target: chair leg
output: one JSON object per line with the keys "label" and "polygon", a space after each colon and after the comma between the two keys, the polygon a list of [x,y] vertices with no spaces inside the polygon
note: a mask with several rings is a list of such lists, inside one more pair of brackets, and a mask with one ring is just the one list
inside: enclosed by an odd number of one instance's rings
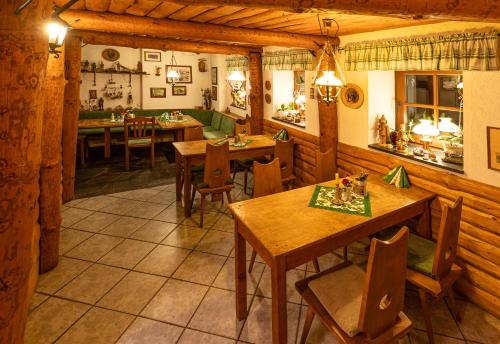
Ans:
{"label": "chair leg", "polygon": [[448,290],[447,293],[450,307],[453,315],[456,321],[461,322],[461,317],[457,306],[455,297],[452,285]]}
{"label": "chair leg", "polygon": [[300,342],[300,344],[305,344],[315,315],[313,308],[310,306],[308,306],[307,311],[307,313],[302,332]]}
{"label": "chair leg", "polygon": [[203,227],[203,220],[205,208],[205,206],[206,198],[205,200],[206,195],[202,193],[201,194],[200,212],[200,227]]}
{"label": "chair leg", "polygon": [[228,200],[228,204],[231,204],[232,202],[231,190],[226,190],[226,195]]}
{"label": "chair leg", "polygon": [[80,154],[81,166],[84,167],[85,165],[85,147],[84,142],[82,139],[79,143],[80,149]]}
{"label": "chair leg", "polygon": [[256,250],[254,249],[253,248],[251,258],[248,270],[249,273],[251,273],[256,259]]}
{"label": "chair leg", "polygon": [[244,171],[244,194],[247,194],[248,196],[247,190],[248,174],[248,170],[245,166]]}
{"label": "chair leg", "polygon": [[344,246],[343,251],[343,255],[344,263],[347,263],[348,261],[348,246]]}
{"label": "chair leg", "polygon": [[154,168],[155,164],[155,148],[153,143],[151,146],[151,168]]}
{"label": "chair leg", "polygon": [[125,149],[125,170],[128,171],[129,171],[130,166],[129,157],[130,159],[129,155],[130,155],[129,149],[127,146]]}
{"label": "chair leg", "polygon": [[314,259],[313,260],[313,264],[315,272],[318,273],[322,270],[320,270],[319,262],[317,258],[316,258]]}
{"label": "chair leg", "polygon": [[428,303],[427,294],[421,289],[419,289],[419,296],[421,304],[427,332],[429,343],[430,344],[434,344],[434,340],[433,333],[432,324],[429,306]]}
{"label": "chair leg", "polygon": [[192,185],[193,190],[192,188],[191,203],[191,210],[193,207],[194,201],[196,193],[196,188],[193,186]]}
{"label": "chair leg", "polygon": [[239,164],[237,160],[234,160],[234,166],[233,176],[232,178],[234,182],[236,175],[238,171]]}

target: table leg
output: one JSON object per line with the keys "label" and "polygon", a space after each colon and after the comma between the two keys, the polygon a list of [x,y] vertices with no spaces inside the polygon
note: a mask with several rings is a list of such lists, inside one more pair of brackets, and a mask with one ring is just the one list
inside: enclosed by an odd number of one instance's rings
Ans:
{"label": "table leg", "polygon": [[422,236],[430,239],[432,236],[431,222],[430,207],[430,202],[426,202],[424,211],[420,216],[418,222],[417,232]]}
{"label": "table leg", "polygon": [[105,159],[109,159],[111,155],[111,136],[110,129],[109,127],[105,127],[104,130],[104,155]]}
{"label": "table leg", "polygon": [[236,312],[238,320],[244,320],[247,316],[247,285],[246,262],[246,241],[241,235],[238,230],[238,220],[235,220],[235,270],[236,300]]}
{"label": "table leg", "polygon": [[182,187],[181,183],[182,165],[182,158],[180,154],[179,154],[177,150],[175,150],[176,173],[176,199],[177,201],[181,201]]}
{"label": "table leg", "polygon": [[189,157],[185,157],[184,160],[184,214],[186,218],[190,217],[191,215],[191,192],[190,188],[191,180],[191,160]]}
{"label": "table leg", "polygon": [[272,295],[272,336],[274,344],[278,343],[283,344],[287,343],[287,306],[286,283],[286,272],[285,261],[281,258],[277,258],[273,263],[271,267]]}

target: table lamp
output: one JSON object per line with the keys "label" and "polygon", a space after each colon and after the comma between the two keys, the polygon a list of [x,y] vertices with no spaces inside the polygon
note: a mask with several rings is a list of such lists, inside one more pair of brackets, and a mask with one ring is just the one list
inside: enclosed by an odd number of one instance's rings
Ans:
{"label": "table lamp", "polygon": [[416,134],[421,135],[421,137],[420,141],[421,141],[423,145],[423,149],[427,151],[429,150],[429,144],[433,141],[433,137],[439,135],[439,130],[433,125],[433,121],[428,119],[421,119],[419,124],[418,124],[413,128],[413,132]]}

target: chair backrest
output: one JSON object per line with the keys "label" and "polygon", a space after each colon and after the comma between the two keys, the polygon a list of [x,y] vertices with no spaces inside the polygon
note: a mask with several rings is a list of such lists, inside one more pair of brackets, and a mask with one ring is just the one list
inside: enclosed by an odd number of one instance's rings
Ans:
{"label": "chair backrest", "polygon": [[316,151],[316,183],[320,183],[335,179],[336,166],[335,165],[333,148],[331,148],[324,153],[319,150]]}
{"label": "chair backrest", "polygon": [[376,239],[372,239],[370,249],[363,293],[359,321],[359,328],[363,332],[370,338],[375,338],[393,326],[399,314],[403,310],[404,304],[405,284],[407,260],[409,231],[407,227],[403,227],[394,237],[387,241],[381,241]]}
{"label": "chair backrest", "polygon": [[432,273],[438,279],[442,279],[450,272],[456,256],[457,250],[462,208],[463,198],[459,197],[452,207],[446,204],[442,208],[442,213],[433,264]]}
{"label": "chair backrest", "polygon": [[188,127],[184,129],[184,141],[190,141],[203,140],[203,127],[199,126],[197,127]]}
{"label": "chair backrest", "polygon": [[[155,117],[137,117],[133,118],[124,118],[124,132],[125,140],[128,141],[129,135],[136,139],[141,138],[145,138],[150,137],[154,140],[155,127],[156,121]],[[148,135],[148,131],[150,131],[152,135]]]}
{"label": "chair backrest", "polygon": [[293,138],[286,141],[278,140],[276,142],[274,157],[278,158],[280,163],[281,175],[282,178],[286,178],[293,174],[294,149],[294,142]]}
{"label": "chair backrest", "polygon": [[237,122],[235,124],[235,135],[237,135],[241,133],[246,133],[247,135],[251,135],[251,126],[249,121],[244,121],[246,122],[242,124]]}
{"label": "chair backrest", "polygon": [[264,164],[254,161],[253,164],[254,183],[253,196],[254,198],[268,195],[284,191],[283,190],[279,160],[277,158],[270,162],[271,163]]}
{"label": "chair backrest", "polygon": [[208,185],[209,188],[214,188],[221,187],[227,184],[230,177],[229,143],[227,141],[221,145],[213,145],[207,142],[206,145],[206,152],[204,168],[204,183]]}

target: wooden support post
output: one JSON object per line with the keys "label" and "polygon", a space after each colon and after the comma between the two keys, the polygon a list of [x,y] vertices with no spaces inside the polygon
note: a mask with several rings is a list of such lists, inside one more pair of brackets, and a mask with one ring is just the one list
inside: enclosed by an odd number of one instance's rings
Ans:
{"label": "wooden support post", "polygon": [[62,197],[63,203],[70,201],[74,198],[76,159],[78,128],[78,120],[80,104],[79,100],[80,82],[81,38],[69,34],[66,40],[65,46],[66,84],[64,92],[64,103],[62,133],[62,150],[63,180],[63,190]]}
{"label": "wooden support post", "polygon": [[252,52],[249,54],[250,82],[251,89],[250,90],[251,124],[251,130],[252,134],[261,134],[263,130],[263,117],[264,111],[263,88],[262,55],[258,52]]}
{"label": "wooden support post", "polygon": [[63,104],[65,80],[64,73],[64,54],[57,58],[51,54],[48,59],[45,82],[45,96],[44,113],[42,127],[42,157],[40,173],[40,273],[48,271],[57,266],[59,254],[59,236],[61,221],[62,183],[62,132]]}
{"label": "wooden support post", "polygon": [[38,261],[39,227],[38,220],[39,172],[41,160],[41,148],[43,105],[43,94],[48,48],[48,42],[43,23],[49,13],[50,3],[46,0],[40,0],[30,4],[18,16],[14,13],[20,1],[4,1],[0,7],[0,55],[2,56],[0,66],[0,270],[0,343],[22,344],[30,299],[36,285],[38,274]]}

